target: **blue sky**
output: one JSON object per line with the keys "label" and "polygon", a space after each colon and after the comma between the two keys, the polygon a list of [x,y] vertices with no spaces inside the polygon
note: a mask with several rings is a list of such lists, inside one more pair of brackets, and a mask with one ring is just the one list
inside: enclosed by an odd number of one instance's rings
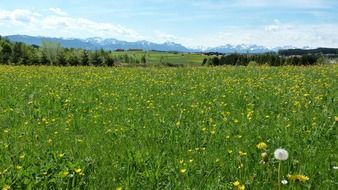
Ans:
{"label": "blue sky", "polygon": [[145,40],[156,42],[174,41],[190,47],[202,46],[206,47],[230,44],[254,44],[263,45],[269,47],[286,46],[305,47],[303,46],[316,47],[322,46],[331,47],[338,47],[338,1],[334,0],[180,0],[125,0],[117,1],[99,0],[95,1],[89,0],[57,0],[53,1],[33,0],[0,0],[0,35],[23,34],[41,36],[73,38],[85,38],[92,37],[113,38],[130,41]]}

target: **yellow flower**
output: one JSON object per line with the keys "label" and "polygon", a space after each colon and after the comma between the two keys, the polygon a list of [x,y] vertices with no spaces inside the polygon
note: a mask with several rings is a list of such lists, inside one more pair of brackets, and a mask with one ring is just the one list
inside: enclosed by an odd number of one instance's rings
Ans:
{"label": "yellow flower", "polygon": [[239,151],[239,155],[242,156],[246,156],[248,154],[245,152]]}
{"label": "yellow flower", "polygon": [[116,190],[123,190],[123,188],[121,187],[117,187]]}
{"label": "yellow flower", "polygon": [[267,144],[263,142],[261,142],[257,144],[256,147],[261,150],[265,150],[267,148]]}
{"label": "yellow flower", "polygon": [[235,181],[234,183],[233,181],[233,186],[237,187],[240,186],[240,182],[239,181]]}
{"label": "yellow flower", "polygon": [[304,182],[308,181],[309,179],[309,177],[304,175],[300,175],[299,177],[299,181]]}
{"label": "yellow flower", "polygon": [[180,169],[180,173],[182,174],[186,173],[186,169],[182,168],[184,169]]}
{"label": "yellow flower", "polygon": [[8,185],[4,185],[2,189],[3,190],[10,190],[12,188]]}
{"label": "yellow flower", "polygon": [[238,190],[245,190],[245,185],[242,184],[238,181],[236,181],[232,183],[234,187]]}
{"label": "yellow flower", "polygon": [[309,180],[309,177],[308,177],[304,175],[290,175],[290,174],[287,176],[290,181],[294,181],[305,182]]}
{"label": "yellow flower", "polygon": [[63,174],[64,177],[67,177],[69,173],[68,171],[64,171]]}
{"label": "yellow flower", "polygon": [[253,116],[254,112],[253,111],[249,111],[251,112],[248,112],[247,117],[250,121],[251,120]]}
{"label": "yellow flower", "polygon": [[75,172],[79,174],[82,170],[80,168],[76,168],[78,169],[75,169]]}
{"label": "yellow flower", "polygon": [[243,185],[241,185],[236,188],[239,190],[245,190],[245,186]]}

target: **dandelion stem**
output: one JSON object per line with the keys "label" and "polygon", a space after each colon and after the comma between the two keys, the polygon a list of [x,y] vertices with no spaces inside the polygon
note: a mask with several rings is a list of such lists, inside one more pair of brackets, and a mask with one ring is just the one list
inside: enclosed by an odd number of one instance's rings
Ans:
{"label": "dandelion stem", "polygon": [[279,190],[281,190],[281,180],[280,176],[281,170],[281,161],[279,161],[278,170],[278,184]]}

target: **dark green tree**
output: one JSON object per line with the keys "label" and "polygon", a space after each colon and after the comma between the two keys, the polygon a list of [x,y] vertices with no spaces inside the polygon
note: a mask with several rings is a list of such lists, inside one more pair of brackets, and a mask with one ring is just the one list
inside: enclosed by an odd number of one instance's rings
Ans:
{"label": "dark green tree", "polygon": [[75,66],[80,65],[80,60],[79,56],[78,56],[76,51],[69,51],[66,53],[66,57],[65,55],[67,63],[71,66]]}
{"label": "dark green tree", "polygon": [[60,50],[57,55],[57,63],[56,61],[57,65],[62,66],[66,66],[67,65],[67,61],[65,57],[65,54],[63,50]]}
{"label": "dark green tree", "polygon": [[141,63],[144,64],[148,63],[147,62],[146,57],[146,55],[142,55],[141,59]]}
{"label": "dark green tree", "polygon": [[50,65],[50,62],[48,58],[47,57],[46,53],[44,51],[40,51],[39,64],[42,65]]}
{"label": "dark green tree", "polygon": [[6,64],[8,64],[10,60],[12,57],[12,50],[11,46],[7,43],[4,43],[2,46],[0,53],[0,59],[1,63]]}
{"label": "dark green tree", "polygon": [[89,54],[87,50],[83,50],[81,56],[81,65],[85,66],[89,66]]}
{"label": "dark green tree", "polygon": [[97,51],[94,51],[91,55],[90,60],[90,64],[94,66],[101,66],[102,64],[102,59],[99,53],[99,51],[95,50]]}
{"label": "dark green tree", "polygon": [[18,42],[17,41],[14,45],[13,49],[12,62],[13,63],[17,65],[18,64],[20,64],[21,58],[22,60],[23,52],[23,43]]}

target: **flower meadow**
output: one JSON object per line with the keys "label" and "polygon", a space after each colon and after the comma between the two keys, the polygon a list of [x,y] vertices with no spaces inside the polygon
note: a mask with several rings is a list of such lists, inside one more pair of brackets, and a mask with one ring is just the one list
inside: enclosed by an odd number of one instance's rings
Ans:
{"label": "flower meadow", "polygon": [[256,189],[260,190],[281,189],[338,189],[338,151],[337,147],[338,97],[338,65],[304,67],[251,67],[135,68],[55,67],[0,66],[0,189],[144,189]]}

